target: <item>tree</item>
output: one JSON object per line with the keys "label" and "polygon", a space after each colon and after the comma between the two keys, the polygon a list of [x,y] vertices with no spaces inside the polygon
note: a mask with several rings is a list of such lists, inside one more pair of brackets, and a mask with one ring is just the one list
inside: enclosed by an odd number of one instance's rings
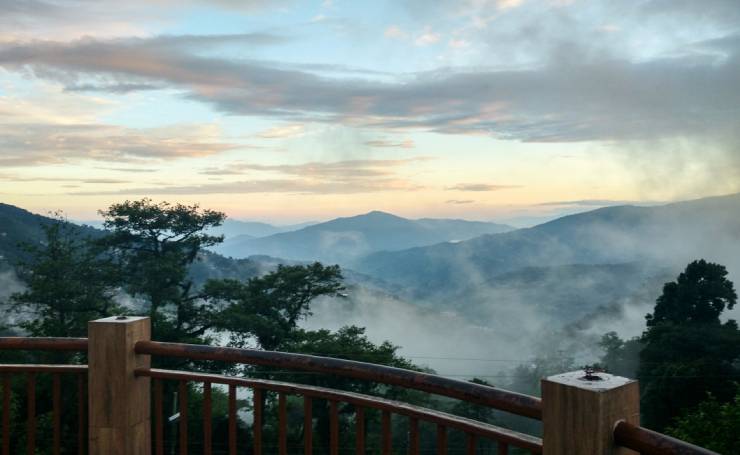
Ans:
{"label": "tree", "polygon": [[[377,344],[368,339],[363,328],[355,326],[346,326],[335,332],[324,329],[314,331],[297,329],[280,345],[280,349],[291,352],[352,360],[415,370],[422,370],[398,354],[399,347],[387,341]],[[257,368],[252,371],[252,375],[283,381],[305,384],[372,395],[376,395],[419,405],[424,404],[428,398],[427,394],[398,387],[392,387],[371,381],[355,379],[335,375],[315,374],[303,372]],[[328,453],[329,443],[330,416],[328,402],[321,400],[314,400],[312,404],[312,414],[315,420],[315,453]],[[340,446],[351,447],[353,443],[355,406],[342,403],[339,407],[340,421]],[[366,442],[368,449],[371,453],[380,452],[380,440],[377,433],[371,432]],[[379,425],[380,419],[379,413],[366,413],[366,423],[369,427]],[[392,434],[402,436],[407,434],[406,421],[396,422]],[[277,414],[274,401],[268,404],[271,409],[263,414],[274,418]],[[265,434],[265,438],[271,437],[274,441],[277,435]],[[274,429],[278,425],[270,425]]]}
{"label": "tree", "polygon": [[223,213],[210,210],[201,210],[198,205],[171,205],[167,202],[155,203],[147,198],[111,205],[108,210],[99,212],[104,218],[104,226],[110,233],[98,241],[119,267],[124,288],[130,295],[144,299],[145,311],[151,318],[154,332],[158,340],[191,343],[201,343],[210,341],[208,334],[216,323],[219,310],[195,287],[189,271],[202,249],[222,241],[223,237],[206,234],[208,229],[219,226],[226,217]]}
{"label": "tree", "polygon": [[274,350],[282,347],[296,332],[298,322],[310,315],[310,302],[321,296],[341,296],[343,289],[341,269],[337,265],[325,266],[316,262],[309,265],[279,265],[277,269],[263,276],[250,279],[245,283],[235,280],[210,280],[204,287],[204,293],[213,305],[225,308],[221,316],[220,327],[232,333],[232,344],[243,347],[253,337],[263,349]]}
{"label": "tree", "polygon": [[727,279],[727,271],[724,266],[708,262],[702,259],[691,263],[686,267],[685,271],[680,274],[675,282],[665,283],[662,295],[657,299],[654,313],[646,315],[647,327],[654,327],[663,324],[719,324],[719,316],[726,309],[732,309],[738,299],[732,282]]}
{"label": "tree", "polygon": [[739,386],[733,400],[725,403],[720,402],[713,395],[709,394],[708,398],[697,406],[691,409],[675,420],[673,424],[668,428],[667,433],[675,437],[716,452],[725,454],[734,453],[740,445],[740,402],[740,386]]}
{"label": "tree", "polygon": [[737,379],[738,371],[734,363],[740,355],[740,333],[736,322],[732,320],[722,323],[719,318],[724,309],[731,309],[738,299],[732,282],[728,280],[725,267],[702,260],[691,262],[675,282],[666,283],[661,296],[657,299],[654,313],[646,315],[647,329],[643,334],[641,341],[645,348],[641,351],[638,376],[641,381],[643,421],[646,425],[661,432],[669,422],[683,411],[696,405],[709,393],[724,401],[730,398],[734,390],[733,379]]}
{"label": "tree", "polygon": [[[25,290],[10,295],[9,302],[13,310],[22,316],[16,327],[35,337],[86,337],[88,321],[115,314],[120,310],[114,299],[117,289],[114,270],[109,262],[90,243],[79,228],[59,217],[52,222],[42,225],[44,237],[40,244],[23,244],[24,258],[17,265],[18,274],[25,284]],[[19,397],[25,397],[25,377],[11,382],[12,398],[9,412],[14,426],[9,443],[13,453],[20,453],[24,445],[25,431],[15,423],[24,420],[23,401]],[[63,352],[31,352],[5,351],[0,354],[4,363],[76,363],[82,361],[82,354]],[[79,410],[74,400],[61,400],[61,412],[66,418],[61,423],[62,447],[75,447],[77,434],[75,426]],[[49,428],[52,414],[52,393],[51,382],[39,381],[36,388],[37,405],[35,411],[40,426]],[[41,438],[38,442],[40,453],[51,453],[51,441]],[[61,375],[62,387],[74,387],[74,375]]]}
{"label": "tree", "polygon": [[599,346],[604,350],[604,354],[599,365],[609,373],[624,377],[633,378],[636,376],[639,365],[639,357],[642,349],[641,338],[637,337],[627,340],[623,340],[618,336],[616,332],[607,332],[600,341]]}
{"label": "tree", "polygon": [[110,263],[91,247],[87,239],[83,239],[73,225],[59,218],[56,222],[42,226],[46,238],[42,245],[25,245],[24,249],[29,255],[29,259],[21,262],[18,267],[19,275],[26,285],[26,290],[10,296],[10,302],[16,311],[28,314],[29,318],[18,324],[32,336],[65,337],[86,337],[88,320],[114,315],[119,309],[114,300],[116,289],[113,269]]}

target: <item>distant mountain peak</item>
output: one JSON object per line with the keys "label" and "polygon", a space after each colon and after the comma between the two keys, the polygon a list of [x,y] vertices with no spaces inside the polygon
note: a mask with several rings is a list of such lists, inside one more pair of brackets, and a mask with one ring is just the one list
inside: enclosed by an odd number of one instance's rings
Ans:
{"label": "distant mountain peak", "polygon": [[355,216],[356,217],[368,217],[389,218],[393,218],[397,219],[401,218],[406,219],[399,216],[392,214],[391,213],[378,210],[372,210],[372,211],[362,214]]}

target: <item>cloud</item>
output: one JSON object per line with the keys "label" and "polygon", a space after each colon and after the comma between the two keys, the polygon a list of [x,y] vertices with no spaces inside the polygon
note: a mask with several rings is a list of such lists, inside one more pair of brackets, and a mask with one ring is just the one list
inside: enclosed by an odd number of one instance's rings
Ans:
{"label": "cloud", "polygon": [[18,167],[42,164],[55,164],[77,162],[83,160],[106,162],[146,161],[209,156],[241,147],[240,145],[221,141],[219,130],[212,125],[176,125],[164,128],[134,129],[111,125],[89,124],[50,124],[46,123],[32,124],[0,124],[0,149],[4,150],[0,157],[0,167]]}
{"label": "cloud", "polygon": [[279,126],[268,129],[256,134],[258,137],[266,139],[280,139],[301,136],[305,133],[305,126],[301,124],[293,124],[291,125]]}
{"label": "cloud", "polygon": [[206,102],[227,114],[275,117],[294,122],[339,122],[347,125],[394,129],[417,129],[454,134],[485,134],[504,139],[547,142],[635,140],[678,135],[696,135],[734,127],[734,116],[728,115],[740,102],[737,80],[740,73],[740,38],[697,43],[693,47],[720,53],[725,57],[697,58],[696,49],[678,57],[641,61],[559,58],[538,67],[496,71],[442,69],[418,74],[399,82],[383,82],[349,77],[329,78],[293,69],[271,67],[264,63],[197,54],[170,37],[128,40],[80,40],[69,43],[49,42],[18,42],[0,46],[0,66],[11,71],[32,71],[35,76],[75,88],[81,85],[87,89],[133,89],[138,84],[181,89],[186,98]]}
{"label": "cloud", "polygon": [[409,35],[398,26],[396,25],[392,25],[385,29],[384,34],[385,38],[396,39],[404,39]]}
{"label": "cloud", "polygon": [[212,176],[249,175],[249,180],[242,179],[235,181],[186,185],[130,188],[111,191],[89,191],[69,193],[76,195],[171,195],[216,194],[281,193],[310,194],[351,194],[396,191],[414,191],[422,189],[421,186],[402,177],[400,173],[403,167],[416,162],[429,159],[424,156],[401,160],[352,160],[332,162],[309,162],[295,165],[287,164],[270,165],[238,162],[222,167],[213,167],[202,170],[200,174]]}
{"label": "cloud", "polygon": [[542,206],[576,206],[599,207],[618,205],[627,205],[640,203],[639,201],[619,200],[597,199],[588,199],[586,200],[555,201],[539,203],[535,205]]}
{"label": "cloud", "polygon": [[418,46],[426,46],[437,43],[441,38],[440,34],[432,31],[431,27],[426,27],[422,33],[415,38],[414,43]]}
{"label": "cloud", "polygon": [[472,200],[465,200],[451,199],[444,202],[447,204],[453,204],[457,205],[474,203],[476,201]]}
{"label": "cloud", "polygon": [[373,179],[393,176],[398,168],[421,161],[429,160],[427,157],[416,157],[402,160],[350,160],[331,162],[311,162],[299,164],[281,164],[269,165],[249,163],[233,163],[224,168],[210,168],[201,173],[209,175],[232,174],[240,174],[246,172],[265,172],[288,176],[306,177],[314,179],[329,179],[339,181],[361,178],[366,179]]}
{"label": "cloud", "polygon": [[492,184],[472,183],[461,183],[454,186],[446,188],[448,190],[460,191],[475,192],[483,192],[505,190],[503,189],[519,188],[515,185],[496,185]]}
{"label": "cloud", "polygon": [[123,3],[110,0],[0,0],[0,40],[6,34],[12,38],[25,37],[55,37],[78,38],[84,36],[110,37],[146,33],[148,26],[172,19],[173,11],[181,12],[183,9],[204,6],[246,14],[255,14],[266,10],[280,8],[290,4],[290,0],[134,0]]}
{"label": "cloud", "polygon": [[392,141],[380,139],[375,140],[370,140],[365,142],[365,144],[371,147],[386,148],[414,148],[416,143],[411,139],[406,139],[402,141]]}
{"label": "cloud", "polygon": [[497,0],[496,3],[497,8],[501,10],[504,10],[518,7],[524,4],[525,0]]}
{"label": "cloud", "polygon": [[303,179],[267,179],[265,180],[244,181],[182,186],[165,186],[133,188],[111,191],[73,192],[72,195],[176,195],[272,193],[321,194],[350,194],[395,191],[414,191],[422,188],[402,180],[390,179],[376,179],[359,182],[351,180],[327,182]]}
{"label": "cloud", "polygon": [[114,167],[99,167],[99,169],[114,171],[118,172],[133,173],[153,173],[158,171],[158,169],[146,168],[136,168]]}

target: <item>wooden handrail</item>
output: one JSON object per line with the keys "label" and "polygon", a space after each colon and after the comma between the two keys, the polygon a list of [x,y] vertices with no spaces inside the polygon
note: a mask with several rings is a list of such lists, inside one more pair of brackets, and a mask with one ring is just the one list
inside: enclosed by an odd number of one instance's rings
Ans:
{"label": "wooden handrail", "polygon": [[[136,354],[248,364],[336,375],[413,389],[458,399],[541,420],[543,415],[542,402],[539,398],[482,385],[420,372],[350,360],[282,352],[157,342],[145,339],[128,345],[127,352],[133,350]],[[542,439],[468,419],[392,400],[326,388],[268,380],[239,378],[201,373],[153,369],[140,366],[130,370],[143,380],[149,378],[222,384],[229,385],[232,397],[237,386],[253,388],[256,394],[264,389],[284,394],[295,394],[310,398],[326,399],[332,403],[345,402],[358,406],[358,418],[362,417],[362,407],[379,409],[384,412],[404,415],[410,417],[412,433],[419,419],[435,423],[441,428],[456,428],[467,433],[469,448],[478,435],[498,441],[505,451],[509,444],[538,453],[542,451]],[[646,455],[719,455],[712,451],[624,421],[619,421],[613,428],[613,443]],[[10,386],[9,375],[23,373],[29,375],[28,389],[30,404],[35,396],[35,373],[51,373],[54,379],[55,441],[59,441],[59,373],[78,373],[78,391],[81,401],[84,378],[89,369],[86,365],[6,364],[0,366],[0,373],[5,374],[3,382],[3,454],[8,453],[7,435],[9,426],[7,415]],[[88,338],[54,338],[0,337],[0,350],[29,350],[87,352],[89,347]],[[29,429],[34,427],[33,413],[29,413]],[[130,318],[132,323],[143,322],[143,318]],[[89,394],[89,405],[95,403],[93,394]],[[149,409],[148,399],[140,408]],[[29,444],[33,445],[33,434],[29,433]],[[98,363],[105,360],[98,355]],[[577,437],[589,437],[583,433]]]}
{"label": "wooden handrail", "polygon": [[542,411],[541,402],[538,398],[492,387],[420,372],[356,361],[310,355],[271,351],[149,341],[141,341],[135,344],[135,353],[166,357],[186,358],[196,360],[221,361],[274,367],[331,374],[409,388],[450,397],[536,419],[541,419]]}
{"label": "wooden handrail", "polygon": [[720,454],[686,442],[624,421],[619,421],[614,429],[614,439],[616,444],[623,447],[638,451],[641,455],[720,455]]}
{"label": "wooden handrail", "polygon": [[0,337],[0,350],[32,350],[55,351],[71,351],[86,352],[88,348],[88,338],[64,338],[42,337]]}
{"label": "wooden handrail", "polygon": [[454,428],[464,432],[506,443],[541,454],[542,439],[511,430],[442,412],[436,411],[402,402],[368,395],[315,386],[269,380],[240,378],[214,374],[158,369],[138,368],[134,373],[139,376],[177,381],[186,381],[230,385],[323,399],[330,401],[350,403],[354,405],[386,411]]}

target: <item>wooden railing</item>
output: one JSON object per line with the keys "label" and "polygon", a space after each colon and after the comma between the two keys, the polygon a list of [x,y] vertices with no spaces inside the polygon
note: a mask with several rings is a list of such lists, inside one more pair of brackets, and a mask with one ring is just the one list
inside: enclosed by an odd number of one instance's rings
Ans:
{"label": "wooden railing", "polygon": [[[366,409],[380,412],[380,449],[383,454],[401,453],[393,445],[393,415],[407,419],[406,450],[411,454],[420,454],[420,422],[436,425],[436,453],[447,454],[449,429],[465,433],[467,454],[475,454],[479,439],[496,441],[498,455],[515,448],[532,453],[579,455],[628,453],[657,454],[713,454],[709,451],[640,427],[638,382],[603,374],[585,379],[580,371],[543,379],[543,399],[486,386],[425,373],[360,362],[299,354],[150,341],[149,319],[135,317],[117,317],[90,322],[89,339],[0,338],[0,350],[45,350],[87,353],[88,365],[0,365],[3,381],[2,455],[22,452],[19,446],[11,453],[10,421],[11,377],[26,374],[27,421],[24,440],[27,455],[37,454],[35,386],[37,373],[52,375],[51,454],[72,453],[96,455],[165,454],[163,388],[177,386],[177,446],[179,455],[193,453],[213,454],[213,386],[228,389],[228,427],[225,453],[288,454],[288,396],[301,396],[303,401],[302,452],[308,455],[316,449],[313,410],[314,400],[326,400],[329,410],[329,454],[340,453],[340,410],[351,406],[354,434],[353,452],[363,455],[367,451]],[[432,393],[543,421],[543,439],[501,427],[394,400],[328,388],[256,378],[246,378],[196,372],[150,368],[150,358],[193,360],[264,366],[354,379]],[[202,447],[193,452],[189,445],[188,389],[196,383],[202,392]],[[62,451],[61,436],[62,402],[78,401],[77,446]],[[237,396],[240,390],[250,390],[253,405],[250,448],[246,449],[238,433]],[[277,394],[277,439],[274,450],[263,438],[264,402],[266,393]],[[77,376],[77,393],[63,395],[60,377],[66,374]]]}

